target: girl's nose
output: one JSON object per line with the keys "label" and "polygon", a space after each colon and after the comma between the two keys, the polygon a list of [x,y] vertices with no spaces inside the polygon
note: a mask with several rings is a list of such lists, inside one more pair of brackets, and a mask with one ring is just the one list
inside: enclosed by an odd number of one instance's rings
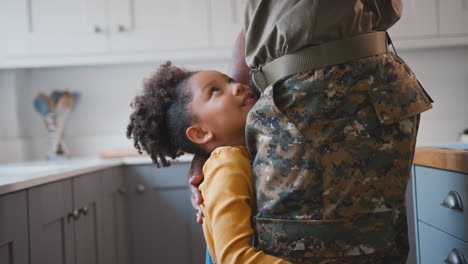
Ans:
{"label": "girl's nose", "polygon": [[233,86],[233,94],[236,96],[241,95],[244,89],[243,85],[240,83],[234,83]]}

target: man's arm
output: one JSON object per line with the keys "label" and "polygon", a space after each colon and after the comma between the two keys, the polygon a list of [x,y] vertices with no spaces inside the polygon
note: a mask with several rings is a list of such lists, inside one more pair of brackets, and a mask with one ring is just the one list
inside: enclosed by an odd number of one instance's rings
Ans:
{"label": "man's arm", "polygon": [[239,34],[235,42],[232,58],[230,66],[230,74],[233,79],[241,83],[246,85],[250,85],[250,69],[246,63],[245,42],[245,32],[243,29]]}

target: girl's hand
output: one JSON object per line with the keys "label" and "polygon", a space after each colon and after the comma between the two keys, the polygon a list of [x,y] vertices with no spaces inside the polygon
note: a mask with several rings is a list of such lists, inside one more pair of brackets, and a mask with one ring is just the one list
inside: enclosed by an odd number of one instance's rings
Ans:
{"label": "girl's hand", "polygon": [[201,224],[203,223],[203,213],[200,206],[203,202],[203,198],[201,193],[198,187],[203,181],[204,177],[202,169],[208,157],[199,155],[195,155],[192,161],[190,170],[189,171],[189,186],[191,193],[191,200],[192,206],[196,213],[198,223]]}

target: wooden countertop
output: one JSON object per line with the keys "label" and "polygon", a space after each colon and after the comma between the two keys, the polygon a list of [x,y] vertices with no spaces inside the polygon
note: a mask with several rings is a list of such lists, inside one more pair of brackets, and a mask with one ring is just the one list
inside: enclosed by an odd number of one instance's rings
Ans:
{"label": "wooden countertop", "polygon": [[416,148],[414,160],[414,164],[424,166],[447,170],[449,170],[468,174],[468,144],[463,144],[459,145],[454,145],[435,147],[420,147]]}

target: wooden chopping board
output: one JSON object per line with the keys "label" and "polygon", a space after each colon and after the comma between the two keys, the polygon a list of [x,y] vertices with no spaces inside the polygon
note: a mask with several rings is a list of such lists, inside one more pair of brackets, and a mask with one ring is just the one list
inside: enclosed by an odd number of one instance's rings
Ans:
{"label": "wooden chopping board", "polygon": [[139,154],[137,149],[131,148],[133,149],[117,149],[101,151],[99,154],[99,157],[102,158],[116,158],[133,157],[144,156],[148,156],[148,154],[147,153],[143,151],[143,154]]}
{"label": "wooden chopping board", "polygon": [[[468,145],[461,145],[463,148],[454,148],[446,147],[448,148],[438,147],[420,147],[416,148],[414,160],[414,164],[424,166],[459,172],[464,173],[468,173],[468,149]],[[467,147],[465,150],[463,146]]]}

